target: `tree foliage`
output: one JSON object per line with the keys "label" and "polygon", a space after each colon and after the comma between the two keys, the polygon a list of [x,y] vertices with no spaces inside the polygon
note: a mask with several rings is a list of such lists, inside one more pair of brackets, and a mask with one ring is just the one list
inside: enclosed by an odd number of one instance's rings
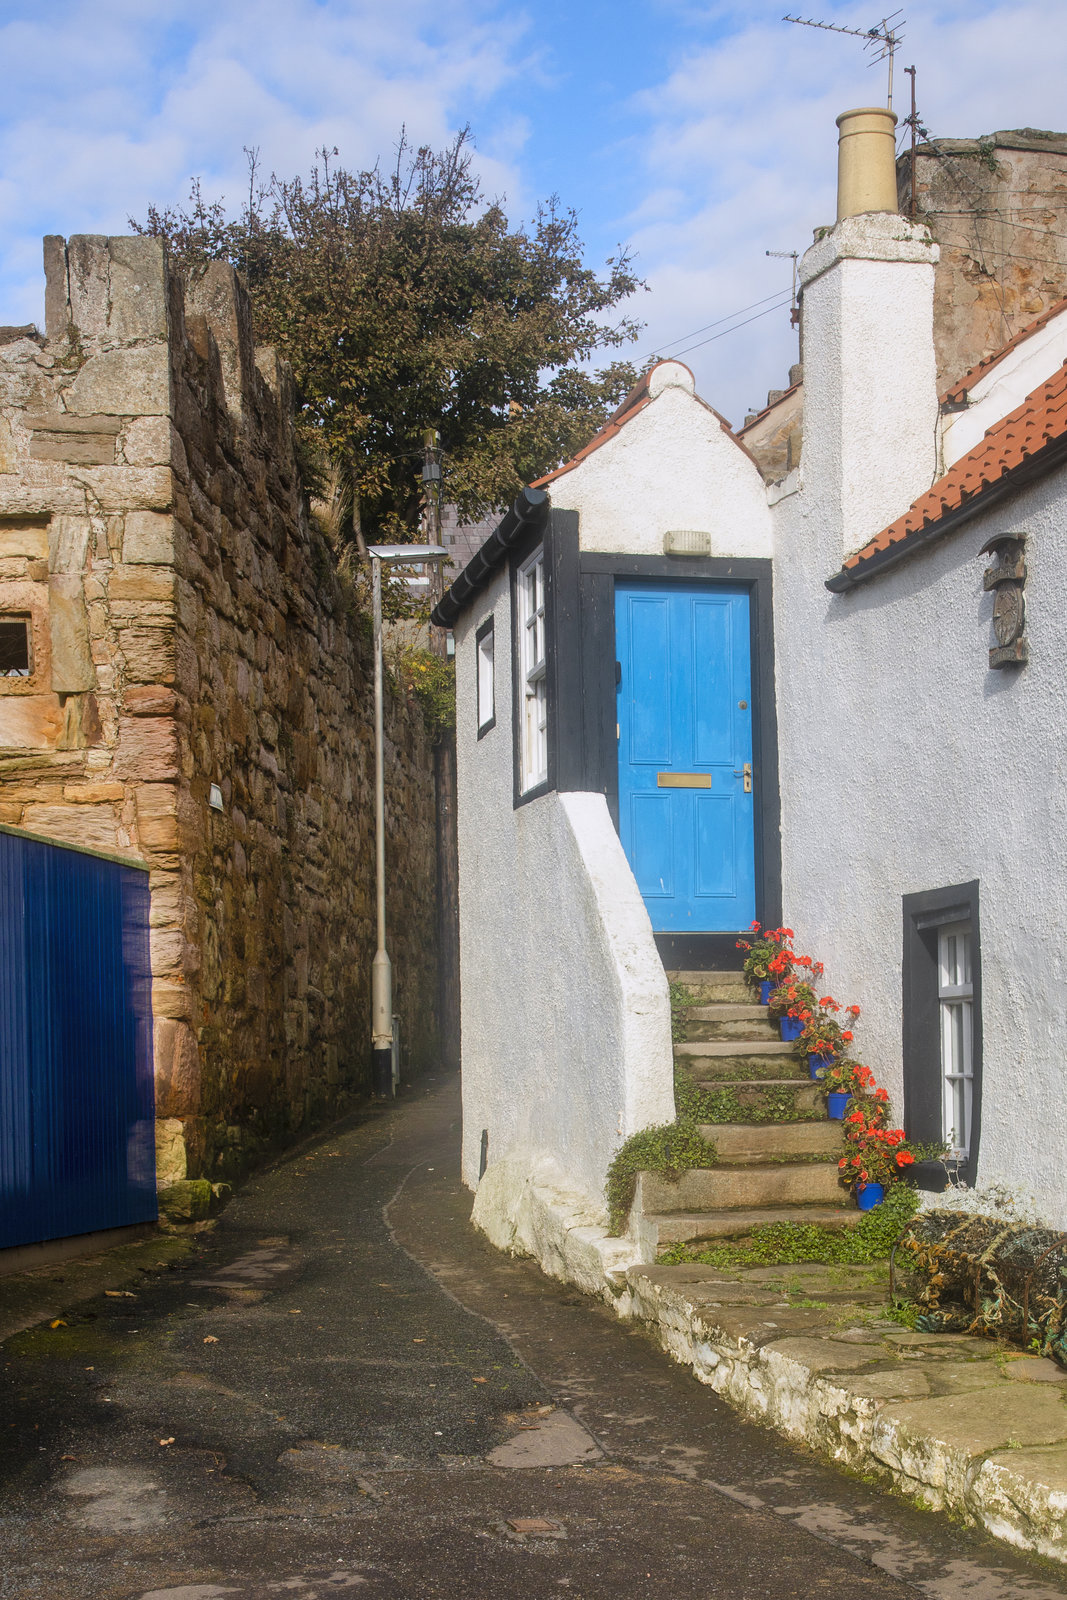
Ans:
{"label": "tree foliage", "polygon": [[556,466],[589,439],[634,381],[634,369],[619,358],[592,372],[589,359],[633,340],[640,326],[617,308],[641,286],[624,251],[608,261],[603,276],[585,265],[574,212],[552,201],[539,209],[531,229],[512,228],[499,202],[484,203],[472,166],[470,132],[464,129],[443,152],[411,147],[402,135],[394,169],[349,172],[323,149],[308,177],[257,183],[256,152],[249,152],[249,194],[238,215],[204,199],[197,181],[184,208],[150,209],[137,231],[165,236],[176,265],[193,276],[213,260],[227,259],[244,273],[252,294],[257,341],[274,344],[293,366],[301,402],[301,431],[306,453],[340,487],[349,535],[404,539],[418,527],[424,431],[440,430],[444,496],[472,519],[509,502],[520,486]]}

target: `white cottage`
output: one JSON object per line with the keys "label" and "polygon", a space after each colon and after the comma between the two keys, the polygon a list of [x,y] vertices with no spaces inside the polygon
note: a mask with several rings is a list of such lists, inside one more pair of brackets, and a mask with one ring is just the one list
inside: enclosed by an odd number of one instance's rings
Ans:
{"label": "white cottage", "polygon": [[[474,1216],[498,1243],[532,1250],[549,1269],[590,1281],[684,1233],[632,1223],[627,1241],[608,1239],[602,1189],[609,1160],[624,1137],[674,1116],[667,970],[705,973],[710,994],[732,999],[739,930],[785,918],[825,964],[832,989],[863,1006],[862,1054],[890,1090],[913,1138],[951,1137],[968,1181],[1000,1180],[1035,1193],[1051,1221],[1067,1228],[1061,1071],[1065,1008],[1067,614],[1060,598],[1067,579],[1067,302],[1053,308],[938,399],[931,309],[937,245],[897,213],[891,113],[862,111],[842,117],[839,220],[802,258],[804,446],[800,466],[769,488],[743,443],[697,394],[691,372],[674,360],[656,365],[578,457],[522,496],[440,604],[436,619],[456,630],[465,1181],[478,1190]],[[797,1169],[777,1161],[768,1206],[828,1205],[802,1134],[794,1132]],[[744,1198],[720,1188],[715,1206],[738,1209]]]}

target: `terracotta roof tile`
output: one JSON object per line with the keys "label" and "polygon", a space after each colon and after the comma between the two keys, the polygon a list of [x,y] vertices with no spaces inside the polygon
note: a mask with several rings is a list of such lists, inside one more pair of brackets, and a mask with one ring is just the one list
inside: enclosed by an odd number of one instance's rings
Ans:
{"label": "terracotta roof tile", "polygon": [[1054,303],[1001,347],[973,366],[951,385],[940,397],[941,405],[965,401],[969,390],[983,378],[1013,350],[1043,328],[1055,317],[1067,309],[1067,296]]}
{"label": "terracotta roof tile", "polygon": [[[842,591],[885,564],[890,551],[894,560],[907,553],[906,546],[922,544],[937,533],[940,525],[953,526],[966,506],[968,515],[984,508],[974,503],[995,491],[1005,492],[1026,464],[1057,446],[1067,446],[1067,361],[1047,381],[1029,395],[1020,406],[987,431],[983,439],[897,519],[846,561],[827,586]],[[1057,457],[1064,452],[1062,448],[1054,450]]]}

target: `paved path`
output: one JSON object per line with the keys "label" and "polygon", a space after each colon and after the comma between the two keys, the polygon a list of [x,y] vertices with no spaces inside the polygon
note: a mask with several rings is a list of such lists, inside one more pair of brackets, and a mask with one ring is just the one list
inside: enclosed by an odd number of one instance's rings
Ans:
{"label": "paved path", "polygon": [[745,1422],[657,1351],[643,1333],[521,1263],[497,1256],[468,1227],[469,1198],[455,1180],[458,1098],[452,1084],[312,1145],[250,1184],[189,1256],[73,1304],[60,1325],[17,1333],[0,1352],[0,1594],[7,1600],[263,1600],[280,1595],[315,1600],[346,1592],[375,1597],[497,1597],[653,1600],[815,1600],[824,1595],[860,1600],[1046,1600],[1067,1594],[1067,1575],[1022,1559],[821,1465]]}

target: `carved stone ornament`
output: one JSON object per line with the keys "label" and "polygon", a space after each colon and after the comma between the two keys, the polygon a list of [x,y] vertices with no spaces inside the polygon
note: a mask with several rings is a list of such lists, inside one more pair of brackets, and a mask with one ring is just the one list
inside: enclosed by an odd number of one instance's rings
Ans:
{"label": "carved stone ornament", "polygon": [[1023,591],[1026,579],[1025,544],[1027,537],[1025,531],[994,535],[983,546],[979,554],[992,554],[994,562],[984,573],[984,590],[995,590],[993,625],[997,645],[989,650],[989,664],[992,669],[1025,664],[1028,658],[1028,648],[1025,636],[1025,601]]}

